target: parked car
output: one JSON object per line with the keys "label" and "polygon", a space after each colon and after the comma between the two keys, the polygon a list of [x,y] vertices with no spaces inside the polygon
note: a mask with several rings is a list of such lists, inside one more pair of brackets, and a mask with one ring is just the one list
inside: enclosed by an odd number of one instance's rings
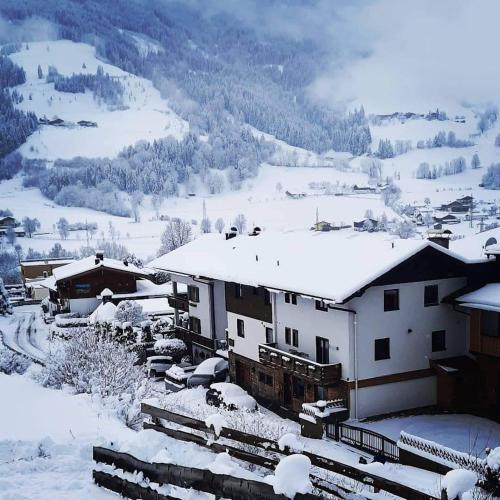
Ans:
{"label": "parked car", "polygon": [[192,375],[196,367],[189,363],[181,362],[182,363],[173,364],[165,373],[165,386],[166,390],[173,392],[177,392],[185,388],[187,383],[187,379]]}
{"label": "parked car", "polygon": [[172,366],[173,362],[171,356],[159,355],[151,356],[147,357],[146,366],[148,376],[153,378],[165,376],[165,372]]}
{"label": "parked car", "polygon": [[201,386],[207,388],[214,382],[222,382],[226,380],[228,369],[228,363],[225,359],[217,357],[209,358],[198,365],[192,375],[187,379],[187,387],[194,387]]}
{"label": "parked car", "polygon": [[246,410],[255,411],[258,407],[255,399],[239,386],[232,383],[221,382],[211,384],[210,387],[206,393],[206,403],[217,407],[221,406],[229,410],[246,409]]}

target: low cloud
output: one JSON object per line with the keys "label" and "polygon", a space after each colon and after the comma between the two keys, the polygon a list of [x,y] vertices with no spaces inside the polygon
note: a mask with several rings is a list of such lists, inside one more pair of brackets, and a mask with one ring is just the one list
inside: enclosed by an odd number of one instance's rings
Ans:
{"label": "low cloud", "polygon": [[32,17],[18,22],[14,22],[6,20],[0,16],[0,44],[28,42],[33,41],[40,41],[53,40],[58,38],[58,31],[57,26],[45,19],[37,17]]}

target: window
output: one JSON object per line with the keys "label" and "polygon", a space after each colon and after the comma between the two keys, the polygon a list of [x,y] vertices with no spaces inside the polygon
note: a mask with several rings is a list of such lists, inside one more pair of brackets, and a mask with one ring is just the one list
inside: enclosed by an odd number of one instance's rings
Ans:
{"label": "window", "polygon": [[438,331],[433,331],[432,334],[432,352],[446,351],[446,334],[445,330],[440,330]]}
{"label": "window", "polygon": [[244,321],[240,319],[237,319],[237,333],[238,337],[245,337],[244,326]]}
{"label": "window", "polygon": [[439,304],[438,287],[438,285],[429,285],[424,287],[424,305],[425,307],[434,306]]}
{"label": "window", "polygon": [[299,333],[298,330],[294,329],[292,329],[292,343],[294,347],[298,347],[299,343],[298,336]]}
{"label": "window", "polygon": [[189,301],[194,302],[199,302],[199,288],[196,286],[189,285],[188,288],[188,295]]}
{"label": "window", "polygon": [[190,316],[189,320],[190,330],[194,332],[194,333],[201,334],[201,323],[200,319],[196,317]]}
{"label": "window", "polygon": [[289,292],[285,293],[285,301],[286,303],[290,303],[294,305],[297,305],[297,295],[292,293],[287,293]]}
{"label": "window", "polygon": [[301,379],[294,376],[292,378],[292,393],[294,398],[303,399],[305,390],[304,389],[304,381]]}
{"label": "window", "polygon": [[259,371],[259,382],[266,385],[271,386],[273,386],[273,376],[269,375],[269,374]]}
{"label": "window", "polygon": [[481,325],[480,330],[482,335],[496,338],[500,337],[500,314],[490,311],[486,311],[482,310],[481,313]]}
{"label": "window", "polygon": [[285,343],[289,345],[291,345],[291,329],[289,327],[285,327]]}
{"label": "window", "polygon": [[266,305],[270,305],[271,303],[271,296],[269,290],[265,289],[264,292],[264,301]]}
{"label": "window", "polygon": [[316,337],[316,362],[323,364],[329,364],[329,340],[325,338]]}
{"label": "window", "polygon": [[390,359],[390,338],[385,338],[381,339],[375,339],[375,361],[381,360]]}
{"label": "window", "polygon": [[328,307],[323,300],[316,300],[315,302],[315,306],[316,310],[323,311],[328,311]]}
{"label": "window", "polygon": [[384,311],[390,311],[399,310],[399,289],[391,289],[389,290],[384,290]]}
{"label": "window", "polygon": [[326,401],[328,400],[326,387],[322,386],[316,385],[314,387],[314,397],[315,401]]}
{"label": "window", "polygon": [[274,333],[272,328],[268,327],[265,328],[265,333],[266,343],[268,343],[269,344],[274,342],[274,337],[273,333]]}

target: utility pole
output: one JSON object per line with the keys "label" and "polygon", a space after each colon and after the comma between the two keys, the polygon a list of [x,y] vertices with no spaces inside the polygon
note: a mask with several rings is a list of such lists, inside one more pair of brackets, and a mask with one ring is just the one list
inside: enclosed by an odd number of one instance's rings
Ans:
{"label": "utility pole", "polygon": [[473,213],[474,199],[472,195],[471,197],[470,214],[470,228],[473,228]]}

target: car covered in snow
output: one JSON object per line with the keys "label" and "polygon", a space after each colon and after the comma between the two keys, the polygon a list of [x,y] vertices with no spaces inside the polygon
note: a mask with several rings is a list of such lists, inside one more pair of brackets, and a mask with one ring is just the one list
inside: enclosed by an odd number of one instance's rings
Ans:
{"label": "car covered in snow", "polygon": [[239,386],[232,383],[221,382],[211,384],[206,393],[206,403],[218,407],[223,407],[229,410],[234,410],[243,409],[251,411],[255,411],[258,407],[255,399]]}
{"label": "car covered in snow", "polygon": [[207,388],[214,382],[223,382],[226,380],[228,372],[228,361],[219,357],[214,357],[206,359],[198,365],[191,376],[187,379],[187,387],[190,388],[200,386]]}
{"label": "car covered in snow", "polygon": [[172,366],[173,362],[172,358],[170,356],[160,355],[156,355],[147,357],[146,365],[146,369],[149,377],[155,378],[165,376],[166,371]]}

